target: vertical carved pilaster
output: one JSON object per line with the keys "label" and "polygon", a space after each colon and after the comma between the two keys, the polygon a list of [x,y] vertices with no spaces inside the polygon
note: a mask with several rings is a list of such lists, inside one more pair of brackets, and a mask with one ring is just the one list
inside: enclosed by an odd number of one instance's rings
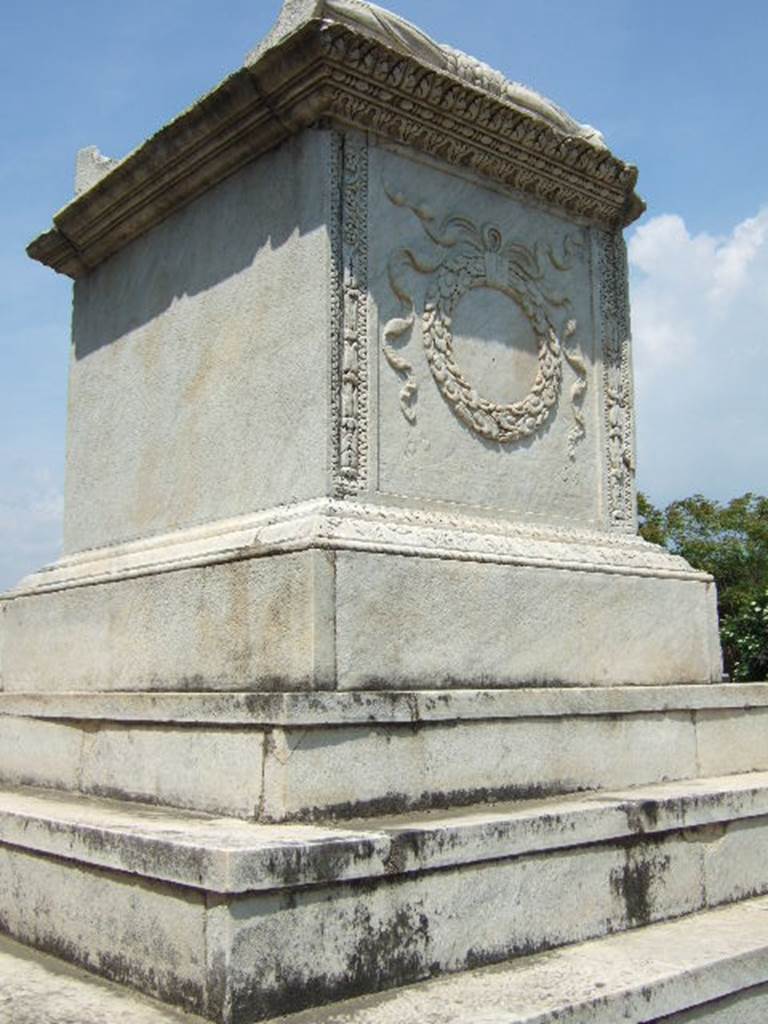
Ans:
{"label": "vertical carved pilaster", "polygon": [[368,365],[367,361],[368,301],[367,265],[368,261],[368,140],[360,136],[335,132],[332,139],[331,176],[332,201],[331,222],[332,275],[331,320],[334,454],[333,463],[334,491],[337,495],[355,494],[366,488],[368,467]]}
{"label": "vertical carved pilaster", "polygon": [[614,528],[630,531],[636,530],[633,392],[626,248],[620,231],[598,233],[599,312],[602,340],[605,447],[605,466],[609,525]]}

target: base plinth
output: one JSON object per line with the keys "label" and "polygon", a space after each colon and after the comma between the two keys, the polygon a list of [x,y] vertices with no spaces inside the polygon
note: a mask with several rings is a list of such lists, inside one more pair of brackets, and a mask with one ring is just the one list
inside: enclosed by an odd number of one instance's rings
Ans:
{"label": "base plinth", "polygon": [[6,690],[327,690],[705,683],[721,680],[714,582],[676,557],[633,536],[517,526],[501,521],[451,516],[360,503],[322,501],[72,557],[23,581],[4,601],[3,685]]}

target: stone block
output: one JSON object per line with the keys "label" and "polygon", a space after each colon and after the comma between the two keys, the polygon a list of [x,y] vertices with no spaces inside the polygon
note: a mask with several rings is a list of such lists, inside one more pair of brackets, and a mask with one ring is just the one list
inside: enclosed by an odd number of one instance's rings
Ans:
{"label": "stone block", "polygon": [[67,723],[4,716],[0,718],[0,780],[10,785],[25,785],[149,802],[255,819],[261,811],[265,734],[253,729],[228,729],[199,727],[191,729],[156,726],[128,728],[124,725]]}
{"label": "stone block", "polygon": [[339,688],[389,687],[395,689],[505,685],[563,685],[656,684],[720,681],[719,653],[712,646],[714,590],[692,580],[652,578],[615,573],[486,563],[341,552],[336,561],[337,610],[336,615],[337,676]]}
{"label": "stone block", "polygon": [[517,537],[501,538],[501,551],[461,556],[466,535],[438,544],[432,527],[415,526],[409,538],[390,526],[392,542],[369,517],[346,522],[328,539],[317,535],[336,528],[327,508],[308,515],[306,522],[242,527],[234,539],[218,537],[173,546],[74,563],[41,577],[31,590],[15,593],[3,603],[3,677],[5,690],[165,690],[422,689],[559,685],[661,685],[720,681],[714,587],[692,572],[672,570],[640,541],[616,546],[584,543],[578,561],[564,562],[563,544],[551,538],[538,541],[538,552]]}
{"label": "stone block", "polygon": [[82,761],[83,730],[77,722],[62,722],[2,716],[0,720],[0,778],[3,782],[15,785],[27,785],[57,788],[67,791],[77,790],[79,786]]}
{"label": "stone block", "polygon": [[657,1024],[762,1024],[768,1017],[768,985],[759,985],[719,1000],[671,1016],[658,1019]]}
{"label": "stone block", "polygon": [[764,830],[768,821],[764,816],[755,816],[728,823],[720,823],[712,826],[709,833],[704,832],[702,848],[705,892],[708,905],[712,906],[735,899],[746,899],[764,892],[761,881],[761,872],[765,859],[763,843]]}
{"label": "stone block", "polygon": [[701,711],[697,716],[697,732],[700,768],[703,775],[716,775],[728,771],[758,771],[768,766],[768,709],[760,709],[748,715],[738,715],[712,709]]}
{"label": "stone block", "polygon": [[[690,721],[683,715],[528,719],[410,726],[389,724],[378,728],[319,728],[291,731],[275,730],[265,766],[263,814],[269,819],[314,818],[403,811],[410,808],[460,806],[480,800],[514,799],[695,776],[695,737]],[[357,765],[353,775],[344,769],[349,763]]]}
{"label": "stone block", "polygon": [[329,617],[333,616],[325,601],[331,572],[324,552],[303,552],[272,559],[237,560],[126,578],[116,581],[33,594],[6,603],[3,609],[6,637],[3,655],[4,688],[8,691],[127,690],[270,690],[313,689],[331,686],[334,682]]}
{"label": "stone block", "polygon": [[[325,291],[330,272],[327,236],[330,133],[317,131],[297,136],[235,174],[75,284],[64,526],[64,554],[115,544],[317,496],[325,489],[326,398],[319,383],[327,373],[326,329],[318,299]],[[290,448],[275,458],[275,445],[279,437],[290,438]]]}
{"label": "stone block", "polygon": [[205,729],[174,729],[166,726],[138,728],[109,725],[85,734],[79,789],[83,793],[176,806],[214,813],[230,814],[252,819],[257,818],[261,810],[265,737],[256,730]]}

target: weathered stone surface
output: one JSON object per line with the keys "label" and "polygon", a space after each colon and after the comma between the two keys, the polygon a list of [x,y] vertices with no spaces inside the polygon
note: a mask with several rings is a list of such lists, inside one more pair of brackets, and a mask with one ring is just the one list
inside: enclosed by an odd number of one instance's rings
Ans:
{"label": "weathered stone surface", "polygon": [[[286,1024],[464,1024],[481,1019],[489,1024],[616,1024],[618,1020],[639,1024],[681,1024],[699,1020],[720,1024],[762,1024],[768,976],[768,902],[763,899],[574,946],[506,965],[433,981],[402,990],[290,1017]],[[690,1016],[676,1016],[679,1010],[690,1010]]]}
{"label": "weathered stone surface", "polygon": [[[734,712],[768,707],[768,683],[725,683],[704,685],[611,687],[607,688],[523,688],[496,690],[398,691],[253,693],[75,692],[0,692],[0,715],[85,721],[146,722],[298,727],[340,725],[403,724],[524,718],[617,715],[654,712],[701,712],[721,709],[726,722]],[[729,750],[739,758],[738,744],[721,745],[725,764]],[[699,714],[699,724],[709,717]],[[756,763],[745,770],[759,769]]]}
{"label": "weathered stone surface", "polygon": [[693,1024],[697,1022],[704,1024],[762,1024],[768,1017],[768,985],[758,985],[735,994],[682,1013],[659,1019],[655,1024]]}
{"label": "weathered stone surface", "polygon": [[0,859],[0,930],[21,941],[174,1004],[206,1010],[205,925],[206,912],[204,895],[198,891],[168,886],[83,865],[75,861],[48,857],[15,847],[4,847]]}
{"label": "weathered stone surface", "polygon": [[699,828],[712,839],[703,863],[708,903],[727,901],[742,876],[760,878],[759,844],[750,829],[762,830],[768,811],[768,773],[751,773],[741,776],[663,784],[555,798],[351,822],[344,825],[254,825],[235,820],[100,800],[88,800],[50,791],[7,789],[0,793],[0,841],[43,853],[190,887],[231,894],[414,873],[670,831]]}
{"label": "weathered stone surface", "polygon": [[5,637],[3,656],[3,677],[5,690],[251,690],[309,690],[334,684],[332,610],[324,599],[333,580],[324,552],[307,551],[273,559],[250,559],[131,578],[96,586],[77,587],[12,599],[3,605]]}
{"label": "weathered stone surface", "polygon": [[[496,961],[666,919],[768,890],[764,861],[756,853],[768,836],[768,779],[750,774],[737,778],[674,784],[423,817],[386,819],[345,828],[294,826],[266,827],[216,819],[19,791],[6,793],[0,802],[0,923],[11,934],[174,1002],[201,1008],[217,1020],[233,1024]],[[87,892],[98,897],[98,915],[77,919],[72,908]],[[69,895],[50,910],[57,887]],[[178,933],[184,955],[172,951]]]}
{"label": "weathered stone surface", "polygon": [[[490,1024],[552,1024],[566,1020],[575,1024],[614,1024],[618,1020],[639,1024],[763,1024],[768,1006],[768,984],[764,983],[767,940],[760,913],[764,914],[765,899],[701,914],[680,921],[660,924],[512,962],[282,1018],[285,1024],[424,1024],[469,1024],[480,1018]],[[200,1024],[203,1020],[167,1007],[0,937],[0,1021],[5,1024]]]}
{"label": "weathered stone surface", "polygon": [[[75,288],[64,523],[64,554],[113,544],[317,496],[325,489],[326,395],[318,383],[326,375],[325,322],[318,318],[317,298],[325,293],[330,272],[327,227],[329,132],[311,132],[292,141],[247,168],[77,283]],[[281,437],[290,437],[290,445],[275,459],[273,444]]]}
{"label": "weathered stone surface", "polygon": [[250,818],[258,816],[263,793],[265,735],[255,730],[207,728],[175,729],[164,725],[134,728],[121,724],[100,724],[96,727],[75,723],[2,716],[0,720],[0,779],[9,784],[34,786],[158,803]]}
{"label": "weathered stone surface", "polygon": [[697,731],[699,738],[699,755],[702,774],[714,775],[719,773],[721,765],[727,763],[738,766],[737,770],[750,771],[765,763],[768,752],[768,711],[762,710],[754,714],[731,716],[712,710],[700,712],[697,722]]}
{"label": "weathered stone surface", "polygon": [[404,689],[439,686],[656,684],[720,681],[720,652],[713,640],[715,624],[714,588],[697,581],[672,580],[459,562],[343,553],[336,557],[337,610],[336,617],[337,678],[340,689],[363,689],[370,686]]}
{"label": "weathered stone surface", "polygon": [[[657,932],[648,925],[768,891],[761,851],[768,836],[768,686],[723,687],[713,579],[636,535],[631,347],[623,226],[640,213],[633,170],[557,106],[386,12],[356,0],[286,0],[275,30],[234,75],[123,161],[106,167],[94,149],[81,154],[78,193],[29,253],[75,278],[64,555],[0,598],[0,779],[17,787],[0,793],[0,930],[224,1024],[236,1024],[630,929],[643,929],[637,942],[616,940],[499,970],[488,1021],[649,1021],[686,1013],[718,1022],[761,1011],[768,937],[763,901]],[[352,1020],[478,1020],[471,977],[436,1007],[416,991],[349,1012]],[[676,961],[659,964],[657,944],[671,942]],[[556,985],[546,964],[567,965]]]}
{"label": "weathered stone surface", "polygon": [[75,192],[76,196],[88,191],[100,180],[114,168],[119,162],[100,153],[97,147],[90,146],[79,150],[76,156],[75,171]]}
{"label": "weathered stone surface", "polygon": [[721,667],[717,635],[714,585],[673,565],[641,570],[632,565],[556,565],[520,565],[447,556],[427,550],[405,554],[378,546],[373,532],[366,550],[314,550],[234,560],[231,550],[223,561],[69,586],[11,593],[2,605],[5,639],[2,667],[5,690],[153,690],[438,688],[534,685],[659,685],[720,681]]}
{"label": "weathered stone surface", "polygon": [[205,1024],[204,1020],[145,997],[128,988],[114,984],[66,964],[60,960],[30,949],[0,936],[0,1024]]}
{"label": "weathered stone surface", "polygon": [[[293,32],[273,31],[269,44],[252,52],[243,68],[159,132],[112,170],[105,180],[55,215],[53,229],[37,238],[27,249],[32,257],[78,278],[239,168],[320,119],[335,119],[430,154],[580,215],[612,227],[632,222],[645,207],[634,191],[638,171],[609,153],[595,130],[579,124],[549,101],[464,54],[439,46],[413,27],[382,31],[382,12],[364,4],[330,2],[297,10],[293,0],[287,0],[287,17]],[[390,24],[399,19],[383,11]]]}
{"label": "weathered stone surface", "polygon": [[61,789],[272,821],[350,817],[552,794],[695,778],[701,774],[709,734],[701,736],[703,709],[719,707],[725,721],[755,718],[753,746],[727,745],[718,751],[716,775],[768,769],[768,746],[762,737],[768,686],[727,684],[709,687],[523,690],[496,692],[207,695],[201,694],[57,695],[0,694],[0,781]]}

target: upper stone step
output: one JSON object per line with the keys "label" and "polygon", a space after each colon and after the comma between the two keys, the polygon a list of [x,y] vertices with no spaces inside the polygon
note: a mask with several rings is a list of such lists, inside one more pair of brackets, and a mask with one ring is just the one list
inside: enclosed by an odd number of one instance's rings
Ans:
{"label": "upper stone step", "polygon": [[466,805],[485,800],[513,800],[768,769],[768,684],[714,684],[702,686],[575,688],[290,694],[236,693],[88,693],[0,693],[0,783],[45,787],[270,822],[294,820],[341,820],[428,808]]}

